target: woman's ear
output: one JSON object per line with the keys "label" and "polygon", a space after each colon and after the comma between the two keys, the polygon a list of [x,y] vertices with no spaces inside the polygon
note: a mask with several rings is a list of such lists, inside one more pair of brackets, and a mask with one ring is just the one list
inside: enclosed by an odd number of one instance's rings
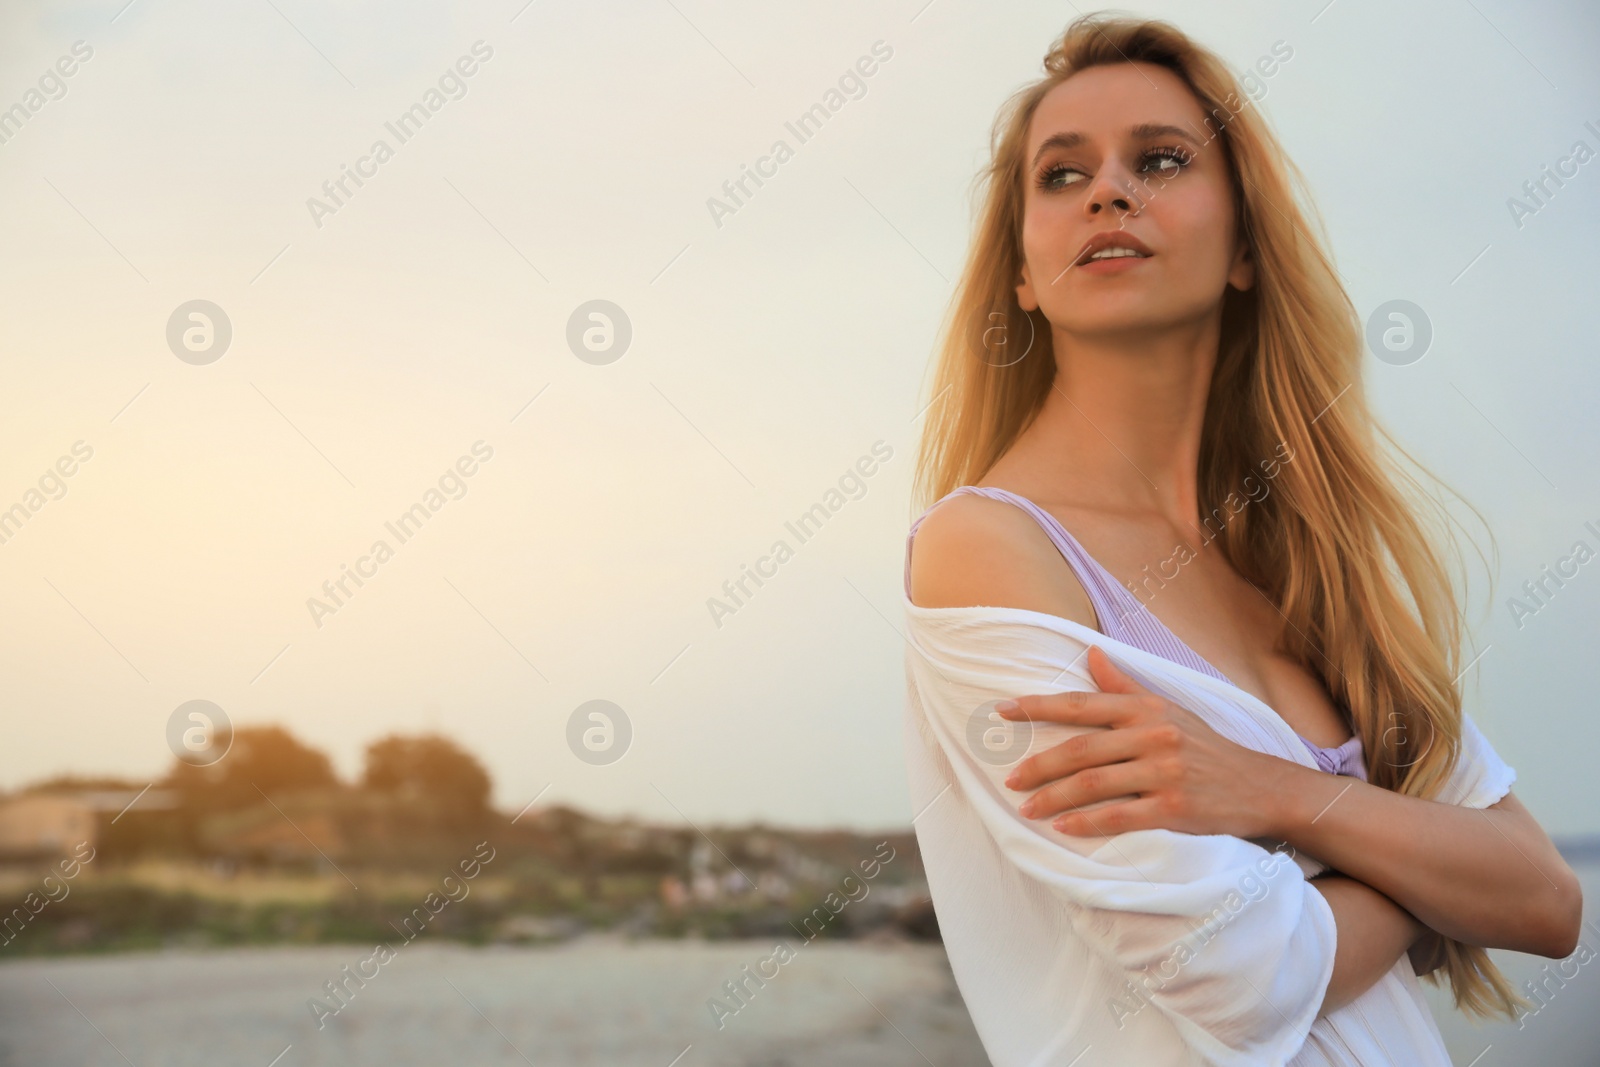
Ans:
{"label": "woman's ear", "polygon": [[1248,242],[1241,238],[1236,242],[1236,252],[1228,276],[1228,283],[1238,290],[1247,291],[1255,285],[1255,266],[1252,252]]}
{"label": "woman's ear", "polygon": [[1018,303],[1021,309],[1026,312],[1038,310],[1040,304],[1034,291],[1028,266],[1024,264],[1021,269],[1021,280],[1016,287]]}

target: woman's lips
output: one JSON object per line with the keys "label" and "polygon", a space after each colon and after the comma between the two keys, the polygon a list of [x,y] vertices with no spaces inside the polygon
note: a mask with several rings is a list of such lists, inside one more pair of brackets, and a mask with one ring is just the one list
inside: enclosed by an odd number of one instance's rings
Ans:
{"label": "woman's lips", "polygon": [[1133,269],[1138,265],[1148,261],[1153,256],[1121,256],[1112,258],[1098,259],[1092,259],[1082,264],[1077,265],[1075,269],[1097,274],[1119,274]]}

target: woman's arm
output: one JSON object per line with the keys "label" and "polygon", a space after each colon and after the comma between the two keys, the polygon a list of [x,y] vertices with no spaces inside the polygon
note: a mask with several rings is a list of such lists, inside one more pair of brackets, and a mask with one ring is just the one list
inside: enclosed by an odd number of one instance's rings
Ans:
{"label": "woman's arm", "polygon": [[1064,833],[1100,836],[1146,828],[1279,839],[1381,892],[1433,930],[1458,941],[1560,958],[1573,952],[1581,921],[1582,899],[1580,883],[1533,818],[1511,794],[1486,810],[1409,797],[1345,776],[1336,776],[1241,746],[1219,735],[1195,714],[1148,692],[1113,665],[1101,649],[1090,649],[1089,666],[1102,692],[1032,695],[1018,698],[1018,709],[998,711],[1001,716],[1103,727],[1023,760],[1007,783],[1013,789],[1037,789],[1020,810],[1031,819],[1060,814],[1054,825]]}
{"label": "woman's arm", "polygon": [[[923,523],[912,558],[912,600],[919,606],[1005,605],[1042,611],[1093,628],[1097,621],[1087,594],[1035,522],[1013,506],[964,495],[939,504]],[[1250,929],[1240,926],[1229,934],[1242,940],[1247,956],[1318,982],[1330,967],[1329,983],[1308,993],[1305,1006],[1320,999],[1319,1014],[1350,1002],[1382,977],[1418,938],[1421,926],[1393,901],[1359,882],[1329,874],[1298,886],[1307,898],[1306,885],[1329,907],[1322,961],[1317,959],[1317,937],[1295,937],[1292,950],[1277,958],[1271,932],[1290,937],[1268,914],[1299,894],[1286,886],[1278,886],[1267,909],[1250,913]],[[1193,999],[1207,1010],[1189,1008],[1190,998],[1174,983],[1161,993],[1173,1009],[1205,1026],[1237,1031],[1240,1018],[1211,1019],[1231,982],[1243,986],[1243,1002],[1256,1008],[1270,1004],[1266,1027],[1288,1023],[1277,1005],[1294,1000],[1273,988],[1228,962],[1222,974],[1204,974],[1205,960],[1180,971],[1199,990]],[[1130,974],[1148,973],[1129,944],[1118,943],[1112,956],[1130,968]],[[1163,883],[1163,876],[1142,859],[1138,868],[1121,873],[1135,883]],[[1170,961],[1172,946],[1159,939],[1153,957],[1157,970]],[[1033,838],[998,835],[1003,847],[1015,848]],[[1130,932],[1158,919],[1127,917]],[[1103,916],[1098,926],[1115,935],[1119,924]],[[1098,851],[1095,841],[1076,841],[1069,848]],[[1194,878],[1197,867],[1190,858],[1176,864]],[[1302,919],[1308,932],[1319,925],[1309,914]],[[964,761],[965,749],[948,753],[951,761]],[[1079,737],[1093,737],[1110,731],[1087,731]],[[1106,688],[1107,678],[1095,677],[1094,684]],[[1101,877],[1116,877],[1115,869],[1105,869]],[[1106,861],[1124,859],[1116,850]],[[1014,812],[1021,796],[1007,806]],[[986,765],[985,773],[1003,774]]]}
{"label": "woman's arm", "polygon": [[1357,998],[1393,968],[1397,960],[1431,931],[1408,912],[1386,896],[1362,882],[1331,872],[1311,879],[1310,884],[1321,892],[1334,915],[1338,931],[1333,972],[1323,1000],[1320,1014],[1325,1015]]}
{"label": "woman's arm", "polygon": [[1573,952],[1582,918],[1581,885],[1535,819],[1512,793],[1485,810],[1412,798],[1353,779],[1332,776],[1282,760],[1275,779],[1273,810],[1279,813],[1267,833],[1385,894],[1443,936],[1468,943],[1561,958]]}

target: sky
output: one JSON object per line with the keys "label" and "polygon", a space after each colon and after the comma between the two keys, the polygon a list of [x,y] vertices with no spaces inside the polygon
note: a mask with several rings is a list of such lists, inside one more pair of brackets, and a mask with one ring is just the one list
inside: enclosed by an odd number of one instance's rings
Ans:
{"label": "sky", "polygon": [[[206,699],[237,725],[283,723],[354,776],[367,743],[392,732],[445,731],[487,764],[501,808],[555,802],[663,821],[903,827],[913,815],[903,761],[902,565],[929,358],[970,237],[973,187],[996,111],[1079,9],[1070,4],[808,3],[779,8],[687,1],[325,5],[301,0],[113,0],[98,4],[9,2],[0,15],[0,106],[27,113],[1,128],[0,506],[29,512],[0,545],[0,788],[67,771],[155,778],[171,764],[174,709]],[[1375,410],[1403,445],[1485,516],[1498,553],[1469,573],[1467,708],[1519,777],[1516,792],[1554,834],[1600,832],[1590,761],[1600,742],[1593,701],[1600,562],[1586,563],[1530,616],[1508,600],[1583,542],[1600,551],[1595,278],[1600,161],[1571,162],[1575,141],[1600,151],[1600,13],[1573,2],[1388,5],[1311,2],[1124,5],[1122,10],[1172,19],[1243,72],[1285,50],[1257,101],[1306,176],[1346,289],[1363,317],[1398,299],[1423,309],[1433,336],[1420,360],[1365,364]],[[795,549],[732,613],[708,605],[782,538]],[[833,491],[845,502],[802,543],[788,527]],[[1571,175],[1529,212],[1511,202],[1557,165]],[[838,109],[802,140],[789,126],[830,99]]]}

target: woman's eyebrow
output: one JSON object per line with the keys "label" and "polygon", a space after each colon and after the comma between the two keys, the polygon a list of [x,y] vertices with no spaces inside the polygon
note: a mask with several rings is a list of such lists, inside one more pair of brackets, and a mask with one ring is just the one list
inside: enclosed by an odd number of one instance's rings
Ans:
{"label": "woman's eyebrow", "polygon": [[[1131,127],[1129,133],[1132,138],[1138,140],[1148,140],[1171,137],[1178,137],[1194,143],[1194,137],[1188,130],[1168,124],[1154,123],[1143,123]],[[1040,158],[1048,151],[1055,148],[1066,149],[1077,147],[1086,140],[1085,134],[1077,131],[1055,133],[1042,142],[1035,154],[1032,164],[1037,165]]]}

